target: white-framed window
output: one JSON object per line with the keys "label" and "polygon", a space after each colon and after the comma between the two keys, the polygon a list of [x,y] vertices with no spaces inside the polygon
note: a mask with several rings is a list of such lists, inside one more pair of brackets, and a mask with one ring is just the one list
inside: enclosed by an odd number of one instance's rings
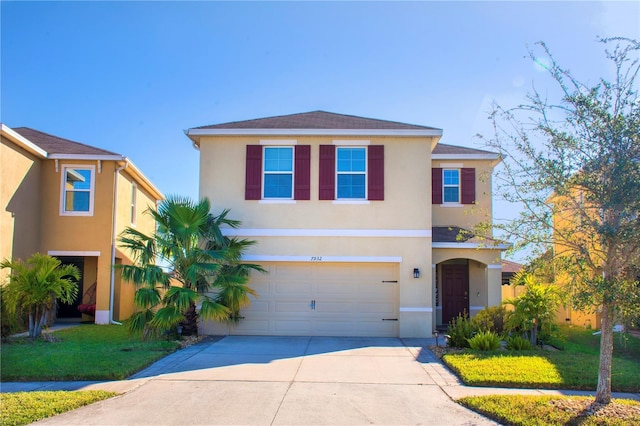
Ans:
{"label": "white-framed window", "polygon": [[336,164],[336,199],[343,199],[362,200],[366,199],[367,193],[367,151],[366,147],[337,147]]}
{"label": "white-framed window", "polygon": [[61,194],[60,215],[92,216],[94,208],[95,178],[95,166],[85,165],[62,165],[61,182]]}
{"label": "white-framed window", "polygon": [[294,156],[293,147],[269,146],[264,146],[263,175],[263,199],[293,199],[293,188]]}
{"label": "white-framed window", "polygon": [[136,213],[137,190],[138,186],[134,183],[131,187],[131,193],[130,214],[130,219],[131,225],[135,227],[137,218]]}
{"label": "white-framed window", "polygon": [[460,203],[460,169],[443,169],[443,203]]}

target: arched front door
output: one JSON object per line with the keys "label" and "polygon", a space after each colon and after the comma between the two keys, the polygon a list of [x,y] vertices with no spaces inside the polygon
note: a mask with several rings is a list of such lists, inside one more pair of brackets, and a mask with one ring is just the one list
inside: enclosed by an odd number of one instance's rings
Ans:
{"label": "arched front door", "polygon": [[448,324],[454,318],[465,311],[468,315],[469,309],[469,268],[468,264],[442,264],[442,289],[443,293],[442,302],[442,324]]}

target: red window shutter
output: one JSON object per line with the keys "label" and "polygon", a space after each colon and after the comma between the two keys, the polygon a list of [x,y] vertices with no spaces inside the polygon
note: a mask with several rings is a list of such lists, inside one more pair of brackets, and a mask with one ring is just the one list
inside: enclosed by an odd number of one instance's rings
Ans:
{"label": "red window shutter", "polygon": [[310,200],[310,145],[296,145],[295,148],[294,195],[294,200]]}
{"label": "red window shutter", "polygon": [[335,145],[320,145],[319,150],[319,200],[333,200],[335,196]]}
{"label": "red window shutter", "polygon": [[475,188],[475,168],[461,168],[461,204],[475,204],[476,199]]}
{"label": "red window shutter", "polygon": [[442,204],[443,200],[443,185],[442,168],[432,168],[432,204],[437,205]]}
{"label": "red window shutter", "polygon": [[261,145],[247,145],[246,154],[246,168],[245,191],[245,200],[260,200],[262,197],[261,191],[262,175],[262,156],[263,150]]}
{"label": "red window shutter", "polygon": [[384,145],[370,145],[368,149],[368,200],[384,200]]}

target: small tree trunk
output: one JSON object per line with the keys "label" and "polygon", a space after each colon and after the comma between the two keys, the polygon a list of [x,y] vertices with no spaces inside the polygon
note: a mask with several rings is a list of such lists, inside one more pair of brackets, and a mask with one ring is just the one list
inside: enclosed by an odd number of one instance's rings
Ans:
{"label": "small tree trunk", "polygon": [[197,326],[198,316],[195,304],[191,304],[188,309],[185,313],[185,320],[182,325],[182,335],[187,336],[192,336],[198,334],[198,324]]}
{"label": "small tree trunk", "polygon": [[34,338],[35,337],[34,334],[35,325],[34,320],[34,314],[31,310],[29,313],[29,330],[28,335],[30,338]]}
{"label": "small tree trunk", "polygon": [[609,302],[604,302],[602,306],[602,316],[601,333],[600,352],[599,369],[596,396],[596,402],[602,404],[609,404],[611,401],[611,379],[612,365],[613,343],[614,309]]}

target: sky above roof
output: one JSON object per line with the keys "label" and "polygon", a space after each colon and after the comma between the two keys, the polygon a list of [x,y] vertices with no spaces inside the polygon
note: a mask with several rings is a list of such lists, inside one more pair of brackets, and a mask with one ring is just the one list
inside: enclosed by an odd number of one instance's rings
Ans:
{"label": "sky above roof", "polygon": [[[10,127],[25,126],[129,156],[163,193],[198,197],[198,154],[183,131],[192,127],[319,110],[444,129],[441,143],[483,149],[474,135],[489,132],[488,111],[493,100],[505,106],[516,106],[532,88],[553,93],[550,77],[526,55],[538,40],[546,42],[558,61],[589,83],[610,72],[597,37],[622,36],[640,39],[640,2],[624,2],[272,2],[0,2],[1,21],[0,120]],[[495,202],[496,218],[514,214],[514,207]]]}

